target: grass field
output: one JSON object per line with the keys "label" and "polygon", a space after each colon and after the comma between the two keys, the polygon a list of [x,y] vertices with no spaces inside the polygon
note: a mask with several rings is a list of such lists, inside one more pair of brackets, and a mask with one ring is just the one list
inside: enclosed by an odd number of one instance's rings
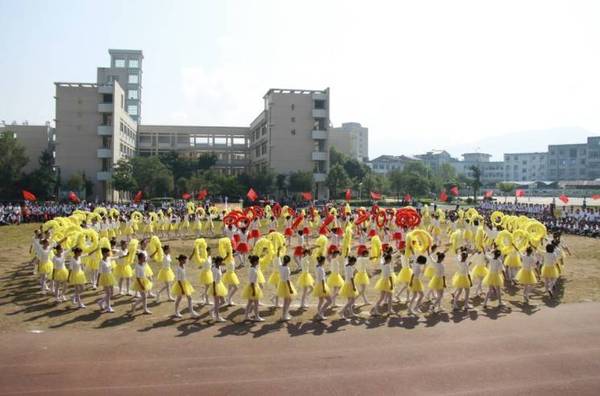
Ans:
{"label": "grass field", "polygon": [[[0,254],[0,332],[70,328],[85,329],[132,328],[139,331],[145,331],[160,327],[170,326],[180,329],[180,324],[192,321],[207,324],[210,318],[207,307],[198,307],[197,311],[202,315],[197,319],[190,319],[187,315],[187,310],[183,310],[184,319],[172,319],[174,303],[165,301],[157,304],[151,300],[150,307],[154,315],[138,315],[131,317],[125,314],[130,307],[131,297],[127,296],[118,297],[114,302],[115,313],[102,315],[94,301],[100,296],[98,291],[87,290],[84,294],[85,309],[72,309],[70,302],[56,304],[52,298],[39,293],[38,282],[27,263],[29,259],[28,248],[33,229],[38,225],[29,224],[17,226],[0,227],[0,240],[4,243]],[[508,306],[503,312],[521,310],[533,314],[538,310],[564,303],[600,301],[600,240],[564,235],[563,239],[574,255],[567,258],[565,276],[557,299],[549,300],[538,286],[533,298],[533,309],[522,305],[522,289],[518,288],[504,290]],[[223,309],[223,316],[230,321],[239,322],[243,320],[243,302],[240,297],[241,289],[234,299],[239,305]],[[173,257],[181,253],[189,255],[193,245],[193,239],[166,241],[171,247]],[[298,302],[294,300],[291,312],[294,322],[308,321],[315,315],[315,307],[306,310],[297,309]],[[281,312],[268,305],[260,310],[267,324],[278,319]],[[188,276],[196,288],[195,298],[199,300],[198,270],[189,264]],[[455,266],[455,257],[447,257],[447,275],[453,273]],[[401,316],[407,314],[405,304],[397,303],[396,308]],[[243,286],[247,278],[245,268],[237,271]],[[273,289],[266,287],[264,303],[268,304]],[[450,311],[449,293],[446,293],[444,304],[445,310]],[[370,306],[360,307],[362,317],[367,317]],[[369,296],[371,301],[376,300],[372,280]],[[481,300],[474,299],[475,309],[480,309]],[[333,311],[329,315],[337,318],[338,314]],[[212,239],[210,243],[214,248],[216,240]],[[312,298],[311,305],[317,304]],[[156,270],[158,265],[152,264]]]}

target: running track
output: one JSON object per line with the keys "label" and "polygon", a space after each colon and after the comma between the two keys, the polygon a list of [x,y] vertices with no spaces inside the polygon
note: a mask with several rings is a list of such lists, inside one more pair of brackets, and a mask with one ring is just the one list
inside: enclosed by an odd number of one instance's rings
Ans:
{"label": "running track", "polygon": [[204,321],[195,322],[190,319],[175,321],[168,320],[150,329],[53,330],[40,333],[0,333],[0,395],[17,394],[125,394],[132,395],[163,394],[218,395],[285,394],[320,395],[383,394],[557,394],[600,395],[600,303],[587,303],[544,308],[533,314],[514,311],[508,314],[492,310],[486,315],[480,311],[457,317],[450,313],[429,319],[393,318],[346,324],[334,319],[321,324],[311,322],[283,324],[278,323],[209,325]]}

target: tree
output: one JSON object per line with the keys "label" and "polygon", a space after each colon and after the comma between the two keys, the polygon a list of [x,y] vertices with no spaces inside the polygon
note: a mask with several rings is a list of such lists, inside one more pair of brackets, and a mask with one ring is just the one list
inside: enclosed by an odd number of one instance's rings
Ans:
{"label": "tree", "polygon": [[279,194],[282,195],[285,191],[286,193],[287,185],[287,176],[284,174],[277,174],[275,183]]}
{"label": "tree", "polygon": [[14,136],[10,131],[6,131],[0,135],[0,181],[0,197],[6,199],[15,199],[20,192],[17,186],[20,180],[23,167],[27,164],[29,160],[25,154],[25,148]]}
{"label": "tree", "polygon": [[83,188],[84,188],[85,196],[87,200],[90,200],[93,195],[94,189],[94,185],[93,181],[86,176],[85,172],[82,172]]}
{"label": "tree", "polygon": [[170,170],[166,168],[164,168],[157,173],[154,177],[152,187],[153,187],[152,191],[155,196],[165,196],[169,194],[173,191],[174,185],[173,176]]}
{"label": "tree", "polygon": [[216,163],[218,158],[217,157],[215,153],[204,153],[199,156],[197,160],[197,169],[202,171],[204,170],[208,170],[213,167]]}
{"label": "tree", "polygon": [[404,181],[405,181],[404,173],[399,169],[395,169],[389,172],[387,176],[389,180],[391,189],[396,193],[398,200],[400,200],[400,193],[405,189],[405,185]]}
{"label": "tree", "polygon": [[517,186],[513,183],[502,182],[497,184],[498,189],[504,193],[505,197],[505,199],[508,195],[512,195],[516,187]]}
{"label": "tree", "polygon": [[[132,175],[139,188],[143,190],[146,196],[152,196],[153,193],[157,193],[160,195],[165,195],[173,190],[173,175],[170,169],[165,165],[161,161],[158,156],[150,156],[148,157],[134,157],[129,160],[132,166]],[[156,187],[156,183],[160,182],[160,187]],[[170,186],[167,192],[165,188]],[[158,182],[159,175],[161,180]]]}
{"label": "tree", "polygon": [[81,173],[77,172],[71,175],[68,179],[66,183],[66,187],[70,190],[76,192],[77,192],[81,191],[84,187],[84,181]]}
{"label": "tree", "polygon": [[179,196],[184,193],[190,191],[190,184],[189,179],[182,177],[181,177],[176,180],[176,194]]}
{"label": "tree", "polygon": [[289,179],[289,187],[290,191],[295,192],[309,192],[313,190],[314,184],[313,176],[311,172],[302,171],[298,171],[290,174]]}
{"label": "tree", "polygon": [[126,159],[120,159],[114,167],[112,172],[111,181],[113,186],[115,190],[122,192],[132,192],[137,190],[138,186],[133,176],[133,167],[131,163]]}
{"label": "tree", "polygon": [[24,176],[21,181],[22,186],[29,191],[34,193],[39,200],[46,200],[52,197],[56,193],[57,177],[56,173],[54,170],[54,162],[52,152],[50,149],[45,149],[40,155],[38,159],[39,167],[31,173]]}
{"label": "tree", "polygon": [[353,158],[352,159],[348,158],[343,164],[345,170],[349,177],[353,179],[362,179],[366,174],[370,172],[370,168],[369,168],[364,164]]}
{"label": "tree", "polygon": [[471,170],[473,176],[470,180],[469,184],[473,190],[474,198],[474,203],[478,202],[477,201],[478,192],[482,185],[481,180],[481,171],[479,167],[474,165],[473,165],[468,168]]}
{"label": "tree", "polygon": [[335,149],[335,147],[331,147],[330,150],[330,157],[329,155],[330,162],[330,166],[333,166],[337,164],[343,165],[346,161],[346,155],[342,153]]}
{"label": "tree", "polygon": [[338,163],[334,165],[330,168],[329,173],[326,180],[326,186],[330,189],[332,198],[336,198],[337,196],[338,190],[346,187],[349,183],[349,179],[347,174],[343,166]]}

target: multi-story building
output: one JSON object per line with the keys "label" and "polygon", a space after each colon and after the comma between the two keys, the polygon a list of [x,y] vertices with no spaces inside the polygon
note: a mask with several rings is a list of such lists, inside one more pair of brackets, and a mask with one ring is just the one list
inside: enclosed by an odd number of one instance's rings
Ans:
{"label": "multi-story building", "polygon": [[592,180],[600,179],[600,136],[593,137],[587,137],[587,158],[586,162],[587,170],[587,179]]}
{"label": "multi-story building", "polygon": [[396,170],[403,170],[406,164],[413,162],[422,162],[421,159],[416,157],[403,155],[398,156],[388,155],[382,155],[366,163],[375,173],[382,174],[386,174],[391,171]]}
{"label": "multi-story building", "polygon": [[492,156],[490,154],[482,153],[466,153],[462,155],[464,160],[449,163],[455,168],[458,175],[462,175],[471,178],[474,176],[473,171],[473,167],[479,168],[480,172],[480,179],[482,184],[489,185],[502,181],[504,177],[504,161],[490,161]]}
{"label": "multi-story building", "polygon": [[452,157],[447,151],[443,150],[432,150],[424,154],[416,155],[416,157],[424,161],[424,163],[432,169],[437,170],[442,164],[457,162],[458,160]]}
{"label": "multi-story building", "polygon": [[99,67],[97,70],[97,82],[99,85],[110,84],[116,80],[125,92],[125,109],[129,114],[133,120],[139,123],[141,119],[142,89],[142,68],[143,54],[141,50],[109,49],[110,59],[110,67]]}
{"label": "multi-story building", "polygon": [[324,198],[328,197],[328,190],[325,184],[326,176],[329,169],[329,92],[329,88],[322,90],[271,89],[264,95],[264,109],[250,125],[250,154],[251,170],[258,171],[269,168],[278,174],[288,174],[298,171],[305,171],[312,172],[315,183],[317,198]]}
{"label": "multi-story building", "polygon": [[521,181],[544,181],[547,177],[546,171],[547,169],[548,153],[544,152],[532,152],[528,153],[508,153],[504,154],[504,180],[516,182]]}
{"label": "multi-story building", "polygon": [[118,82],[114,82],[102,85],[90,83],[56,83],[56,139],[55,143],[56,165],[62,179],[66,181],[75,173],[81,173],[94,183],[93,195],[99,200],[116,200],[120,197],[111,187],[110,182],[113,165],[121,159],[133,156],[136,150],[137,124],[127,113],[125,92]]}
{"label": "multi-story building", "polygon": [[14,137],[23,145],[28,161],[22,171],[28,174],[38,168],[39,164],[38,160],[42,152],[49,149],[53,151],[53,145],[55,137],[54,131],[49,122],[44,125],[29,125],[25,123],[20,125],[16,124],[0,126],[0,134],[7,133],[13,133]]}
{"label": "multi-story building", "polygon": [[212,153],[218,158],[214,167],[216,171],[228,175],[237,175],[243,173],[249,165],[248,140],[249,127],[225,127],[156,125],[142,125],[138,125],[138,153],[143,156],[152,155],[174,151],[190,159],[194,159],[203,154]]}
{"label": "multi-story building", "polygon": [[359,123],[353,122],[349,122],[343,123],[341,127],[331,128],[330,133],[331,145],[336,147],[340,151],[346,153],[351,157],[364,162],[368,162],[368,128],[364,127]]}
{"label": "multi-story building", "polygon": [[588,146],[585,142],[584,144],[574,144],[548,145],[547,175],[549,180],[553,181],[564,180],[582,180],[587,179],[587,150]]}

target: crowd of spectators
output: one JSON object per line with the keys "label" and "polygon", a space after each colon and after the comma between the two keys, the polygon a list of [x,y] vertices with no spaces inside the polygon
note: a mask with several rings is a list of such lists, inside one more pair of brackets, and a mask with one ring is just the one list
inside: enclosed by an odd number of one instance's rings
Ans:
{"label": "crowd of spectators", "polygon": [[[548,205],[538,204],[482,201],[478,207],[479,211],[488,215],[497,210],[507,214],[522,215],[538,219],[552,232],[558,231],[565,233],[598,238],[600,237],[600,207],[593,207],[557,206],[553,204]],[[115,208],[122,213],[128,213],[136,210],[145,211],[164,209],[171,207],[178,211],[184,211],[185,201],[179,200],[170,202],[158,203],[147,202],[139,203],[96,203],[88,202],[74,203],[56,202],[0,203],[0,225],[15,224],[34,222],[43,222],[58,216],[68,216],[75,210],[93,211],[96,206],[102,206],[108,208]]]}
{"label": "crowd of spectators", "polygon": [[554,204],[545,205],[539,204],[517,203],[505,203],[484,201],[479,206],[478,211],[488,214],[494,211],[499,210],[506,214],[523,215],[530,217],[535,218],[541,222],[552,232],[558,232],[578,235],[596,238],[600,238],[600,207],[595,207],[557,206]]}

